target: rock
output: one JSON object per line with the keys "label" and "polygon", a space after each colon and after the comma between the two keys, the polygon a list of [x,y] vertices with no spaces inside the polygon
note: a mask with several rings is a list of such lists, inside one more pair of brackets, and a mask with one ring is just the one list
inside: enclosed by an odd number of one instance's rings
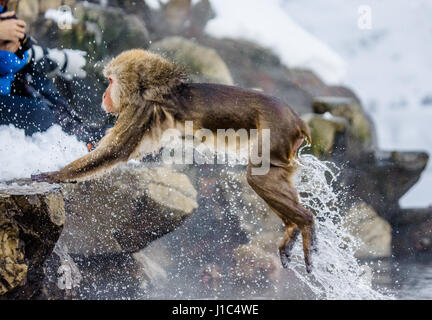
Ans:
{"label": "rock", "polygon": [[[45,13],[48,9],[57,9],[64,4],[62,0],[39,0],[39,10],[41,13]],[[72,4],[70,3],[70,1],[68,5]]]}
{"label": "rock", "polygon": [[375,149],[377,144],[376,141],[376,135],[372,121],[367,117],[365,113],[357,102],[351,98],[339,97],[314,97],[313,109],[315,113],[322,114],[328,112],[334,116],[347,119],[349,125],[347,128],[347,140],[345,143],[346,152],[348,157],[355,158],[361,153]]}
{"label": "rock", "polygon": [[396,257],[403,257],[424,254],[428,254],[432,253],[432,208],[431,206],[427,208],[417,208],[401,209],[395,213],[390,221],[393,228],[393,240],[392,244],[393,248],[393,252]]}
{"label": "rock", "polygon": [[222,281],[223,275],[221,274],[221,270],[219,266],[215,264],[207,264],[202,267],[201,272],[201,276],[204,289],[205,290],[207,294],[217,296],[218,292],[221,288]]}
{"label": "rock", "polygon": [[125,50],[132,48],[147,48],[149,44],[149,35],[144,21],[134,14],[126,14],[121,8],[105,7],[84,2],[76,5],[74,9],[74,16],[80,21],[70,30],[64,30],[59,43],[65,47],[78,48],[92,53],[93,58],[97,60],[102,59],[107,56],[113,56]]}
{"label": "rock", "polygon": [[286,74],[287,80],[291,81],[307,92],[313,97],[315,97],[328,94],[329,88],[313,71],[309,70],[294,68],[289,68]]}
{"label": "rock", "polygon": [[289,75],[290,71],[281,63],[279,58],[269,50],[249,41],[229,39],[217,39],[209,37],[202,37],[199,42],[209,47],[214,48],[226,63],[233,77],[234,84],[246,88],[260,88],[267,94],[275,96],[281,99],[301,114],[305,113],[312,112],[312,96],[305,90],[289,79]]}
{"label": "rock", "polygon": [[24,180],[0,184],[0,298],[13,299],[27,299],[34,298],[40,295],[44,276],[43,266],[53,250],[62,230],[65,219],[64,201],[59,186],[42,183],[34,183]]}
{"label": "rock", "polygon": [[279,257],[263,250],[260,246],[253,244],[248,244],[246,245],[242,245],[234,250],[234,262],[232,270],[233,276],[236,282],[237,282],[241,285],[248,286],[257,286],[258,288],[266,285],[270,281],[280,280],[280,276],[281,270]]}
{"label": "rock", "polygon": [[370,206],[363,202],[357,203],[349,209],[345,217],[344,224],[345,228],[354,236],[361,241],[357,249],[355,254],[357,258],[382,258],[391,256],[392,229],[389,223],[377,214],[375,210]]}
{"label": "rock", "polygon": [[61,240],[68,248],[70,254],[78,254],[86,256],[129,252],[133,253],[144,248],[150,243],[175,229],[197,208],[196,193],[187,176],[172,171],[167,167],[148,169],[144,166],[125,165],[116,169],[111,173],[99,179],[75,184],[66,185],[64,193],[67,200],[67,209],[68,217]]}
{"label": "rock", "polygon": [[161,167],[147,168],[146,165],[129,163],[120,166],[107,175],[91,180],[75,184],[63,184],[63,191],[66,202],[66,220],[63,231],[50,258],[45,264],[45,276],[41,298],[48,299],[124,299],[139,298],[149,290],[160,286],[166,279],[165,268],[170,264],[163,260],[163,247],[152,245],[143,253],[137,251],[145,248],[159,238],[171,232],[182,224],[185,220],[197,207],[197,193],[187,177],[183,174],[174,172],[170,167]]}
{"label": "rock", "polygon": [[[45,19],[42,14],[39,18],[29,26],[30,34],[36,38],[41,46],[52,48],[70,48],[83,50],[88,52],[88,59],[94,62],[102,60],[106,58],[114,56],[125,50],[133,48],[148,48],[150,39],[148,31],[145,23],[137,14],[127,14],[123,9],[114,7],[107,7],[85,1],[81,1],[72,7],[72,12],[77,22],[72,24],[71,28],[60,29],[56,22]],[[115,24],[115,28],[111,27]]]}
{"label": "rock", "polygon": [[[27,23],[29,24],[33,23],[37,20],[39,11],[40,5],[38,0],[23,0],[19,1],[19,2],[15,0],[15,5],[12,1],[8,4],[8,8],[17,8],[18,17],[23,20]],[[16,4],[17,4],[19,5],[17,7]]]}
{"label": "rock", "polygon": [[146,249],[139,252],[132,254],[139,267],[140,272],[139,277],[141,280],[141,288],[147,291],[151,290],[153,288],[161,288],[168,284],[168,277],[167,273],[165,269],[172,263],[167,253],[167,248],[163,246],[156,242],[152,243],[154,244],[149,245]]}
{"label": "rock", "polygon": [[19,286],[25,285],[27,275],[28,267],[24,260],[24,250],[21,246],[21,242],[19,238],[19,231],[18,227],[6,223],[4,219],[0,219],[0,236],[1,242],[0,263],[0,276],[4,284],[0,284],[0,296]]}
{"label": "rock", "polygon": [[150,46],[150,50],[163,55],[169,59],[174,61],[185,69],[190,75],[192,81],[197,82],[211,82],[232,85],[233,81],[229,70],[225,63],[214,49],[202,46],[193,41],[179,37],[169,37],[154,43]]}
{"label": "rock", "polygon": [[69,299],[77,297],[77,291],[81,284],[83,279],[83,277],[78,266],[68,252],[68,248],[59,240],[54,248],[53,254],[50,257],[46,262],[44,267],[45,277],[43,283],[42,293],[38,299],[47,299],[51,300],[58,299]]}
{"label": "rock", "polygon": [[201,0],[192,6],[191,15],[190,36],[195,37],[201,37],[207,24],[209,20],[213,19],[215,17],[215,13],[212,8],[209,0]]}
{"label": "rock", "polygon": [[330,96],[341,97],[350,98],[356,102],[356,103],[361,104],[361,102],[358,96],[349,88],[342,86],[329,86],[329,93],[325,95],[323,94],[318,95],[321,96]]}
{"label": "rock", "polygon": [[360,100],[354,92],[348,88],[341,86],[329,86],[322,81],[313,71],[309,70],[294,68],[290,68],[286,74],[287,78],[288,79],[306,91],[314,98],[329,96],[345,98],[351,98],[356,102],[360,104]]}
{"label": "rock", "polygon": [[308,125],[310,129],[312,141],[311,152],[313,154],[321,159],[328,159],[333,151],[336,144],[336,134],[344,134],[346,129],[349,125],[345,118],[332,116],[329,114],[320,115],[312,114],[306,114],[301,117]]}
{"label": "rock", "polygon": [[191,6],[191,0],[170,0],[162,6],[162,11],[168,34],[177,35],[185,32],[189,26],[190,22]]}
{"label": "rock", "polygon": [[356,197],[361,199],[374,208],[380,216],[389,221],[399,212],[399,200],[419,179],[428,162],[429,157],[427,153],[423,152],[392,152],[376,151],[361,156],[353,161],[346,163],[340,174],[340,183],[348,188],[347,191],[352,196],[346,201],[349,202]]}

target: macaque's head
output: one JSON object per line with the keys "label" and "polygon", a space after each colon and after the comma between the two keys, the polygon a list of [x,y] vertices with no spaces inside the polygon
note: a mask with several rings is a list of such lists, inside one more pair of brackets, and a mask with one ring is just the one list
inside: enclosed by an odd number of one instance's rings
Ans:
{"label": "macaque's head", "polygon": [[109,84],[106,90],[103,95],[102,107],[107,113],[111,113],[115,114],[119,113],[119,109],[120,103],[118,94],[119,90],[117,87],[118,83],[117,80],[114,75],[110,75],[108,76]]}
{"label": "macaque's head", "polygon": [[112,60],[104,69],[104,74],[110,82],[104,94],[103,101],[103,108],[108,112],[116,114],[120,113],[125,105],[132,104],[136,104],[143,105],[145,100],[160,100],[162,95],[168,93],[171,88],[180,83],[184,78],[183,74],[175,65],[156,54],[140,49],[133,49],[122,53]]}

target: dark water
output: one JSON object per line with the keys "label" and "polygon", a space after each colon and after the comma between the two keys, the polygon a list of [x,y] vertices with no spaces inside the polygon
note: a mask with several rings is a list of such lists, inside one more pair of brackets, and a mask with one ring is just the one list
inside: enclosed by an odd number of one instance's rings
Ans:
{"label": "dark water", "polygon": [[416,300],[432,299],[432,256],[428,256],[426,257],[414,258],[399,260],[394,259],[384,260],[369,261],[368,264],[374,271],[373,283],[375,288],[384,290],[388,290],[393,294],[396,299],[407,300],[418,299]]}

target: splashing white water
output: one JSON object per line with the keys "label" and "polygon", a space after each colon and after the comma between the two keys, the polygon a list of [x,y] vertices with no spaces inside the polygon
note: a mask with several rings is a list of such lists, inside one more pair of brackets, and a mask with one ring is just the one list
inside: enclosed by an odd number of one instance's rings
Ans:
{"label": "splashing white water", "polygon": [[368,266],[361,266],[354,255],[355,249],[359,244],[359,239],[354,238],[343,226],[344,215],[341,209],[341,201],[345,195],[343,191],[335,191],[333,186],[337,178],[339,170],[333,163],[322,161],[309,154],[302,154],[300,149],[298,161],[299,167],[297,172],[295,184],[300,196],[301,204],[315,213],[318,244],[318,252],[313,257],[313,273],[308,276],[305,272],[301,242],[298,240],[293,250],[293,259],[291,263],[291,268],[307,287],[320,299],[392,299],[391,294],[381,293],[372,288],[371,279],[368,275]]}

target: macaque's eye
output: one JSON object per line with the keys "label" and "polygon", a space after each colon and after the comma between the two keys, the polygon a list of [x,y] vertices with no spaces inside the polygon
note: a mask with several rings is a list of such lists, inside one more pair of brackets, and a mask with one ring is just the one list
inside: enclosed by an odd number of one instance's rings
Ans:
{"label": "macaque's eye", "polygon": [[113,82],[113,78],[112,77],[108,77],[109,83],[112,84]]}

